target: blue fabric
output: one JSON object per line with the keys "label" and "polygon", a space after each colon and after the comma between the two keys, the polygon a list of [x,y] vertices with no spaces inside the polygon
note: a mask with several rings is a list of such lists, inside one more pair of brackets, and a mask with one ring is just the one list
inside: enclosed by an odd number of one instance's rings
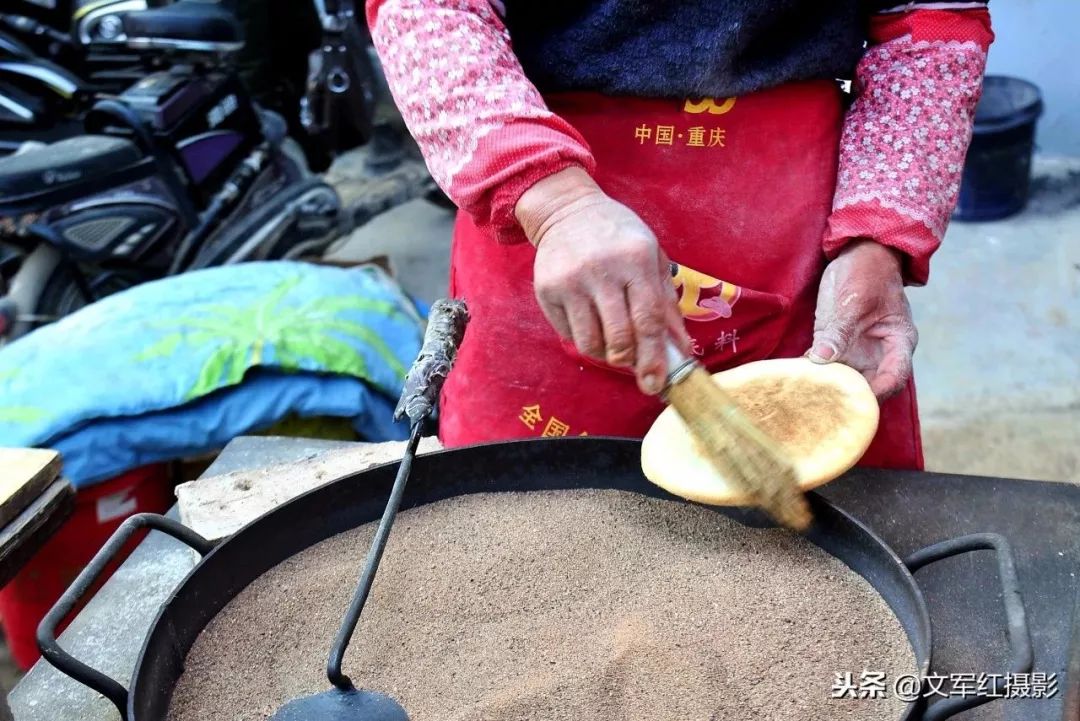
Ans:
{"label": "blue fabric", "polygon": [[404,438],[407,429],[392,422],[393,403],[422,341],[422,320],[411,300],[382,271],[372,267],[350,270],[288,262],[269,262],[214,268],[148,283],[110,297],[0,349],[0,446],[51,446],[64,453],[65,473],[76,486],[85,486],[142,464],[217,449],[236,435],[266,427],[289,414],[351,417],[358,433],[374,441]]}
{"label": "blue fabric", "polygon": [[284,374],[255,370],[241,384],[179,407],[132,417],[103,419],[72,433],[55,439],[48,445],[63,455],[65,475],[80,487],[108,479],[137,466],[200,454],[223,446],[233,437],[265,429],[291,414],[307,417],[324,416],[352,418],[354,428],[365,438],[372,441],[401,440],[407,438],[407,427],[392,421],[394,402],[371,389],[358,379],[342,376],[322,376],[314,374]]}
{"label": "blue fabric", "polygon": [[413,296],[410,296],[418,313],[425,319],[430,315],[430,305],[421,299]]}

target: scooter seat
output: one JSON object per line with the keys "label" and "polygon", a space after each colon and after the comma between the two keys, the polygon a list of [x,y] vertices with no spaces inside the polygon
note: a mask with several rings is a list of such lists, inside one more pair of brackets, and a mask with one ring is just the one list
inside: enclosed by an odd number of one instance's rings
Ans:
{"label": "scooter seat", "polygon": [[22,153],[0,158],[0,203],[7,199],[41,193],[63,185],[87,180],[136,163],[143,157],[132,141],[121,138],[97,135],[84,135],[67,139]]}
{"label": "scooter seat", "polygon": [[217,2],[202,0],[180,0],[174,3],[156,8],[131,12],[124,15],[123,22],[128,45],[138,48],[169,48],[199,52],[225,52],[239,49],[243,43],[242,27],[234,14]]}

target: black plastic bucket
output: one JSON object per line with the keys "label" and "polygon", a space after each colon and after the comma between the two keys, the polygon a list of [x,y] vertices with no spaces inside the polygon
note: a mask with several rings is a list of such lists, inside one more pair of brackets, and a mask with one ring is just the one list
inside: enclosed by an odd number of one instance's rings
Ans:
{"label": "black plastic bucket", "polygon": [[1036,123],[1044,108],[1039,88],[1028,81],[1004,76],[986,76],[984,83],[983,95],[976,109],[973,139],[965,162],[958,203],[954,216],[958,220],[981,221],[1001,219],[1019,213],[1025,206],[1029,198],[1032,160]]}

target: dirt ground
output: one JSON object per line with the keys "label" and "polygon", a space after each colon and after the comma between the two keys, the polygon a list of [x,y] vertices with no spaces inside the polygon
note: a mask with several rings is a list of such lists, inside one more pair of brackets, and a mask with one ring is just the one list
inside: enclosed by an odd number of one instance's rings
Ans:
{"label": "dirt ground", "polygon": [[1080,482],[1080,158],[1037,158],[1031,203],[1023,213],[1005,220],[986,223],[953,223],[933,261],[929,285],[908,291],[920,335],[915,365],[927,465],[930,470],[992,476]]}
{"label": "dirt ground", "polygon": [[957,422],[935,421],[923,427],[924,450],[928,470],[955,473],[1069,482],[1077,482],[1080,477],[1080,407],[1056,411],[1031,412],[1020,411],[998,416],[962,420]]}

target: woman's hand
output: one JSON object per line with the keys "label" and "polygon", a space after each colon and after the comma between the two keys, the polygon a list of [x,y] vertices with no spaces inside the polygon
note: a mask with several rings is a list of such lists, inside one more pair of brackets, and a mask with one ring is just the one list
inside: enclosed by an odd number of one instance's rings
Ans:
{"label": "woman's hand", "polygon": [[664,346],[669,335],[684,352],[690,346],[670,277],[670,264],[649,227],[630,209],[608,197],[582,169],[570,168],[543,179],[523,194],[516,207],[516,215],[527,237],[537,249],[534,267],[535,292],[541,308],[560,335],[573,341],[579,352],[618,367],[633,368],[640,390],[651,395],[663,391],[667,369]]}
{"label": "woman's hand", "polygon": [[900,258],[896,252],[873,241],[861,240],[850,244],[826,267],[819,290],[812,347],[808,358],[819,363],[838,361],[857,369],[866,377],[879,400],[883,400],[902,390],[912,374],[912,358],[918,339],[903,285]]}

